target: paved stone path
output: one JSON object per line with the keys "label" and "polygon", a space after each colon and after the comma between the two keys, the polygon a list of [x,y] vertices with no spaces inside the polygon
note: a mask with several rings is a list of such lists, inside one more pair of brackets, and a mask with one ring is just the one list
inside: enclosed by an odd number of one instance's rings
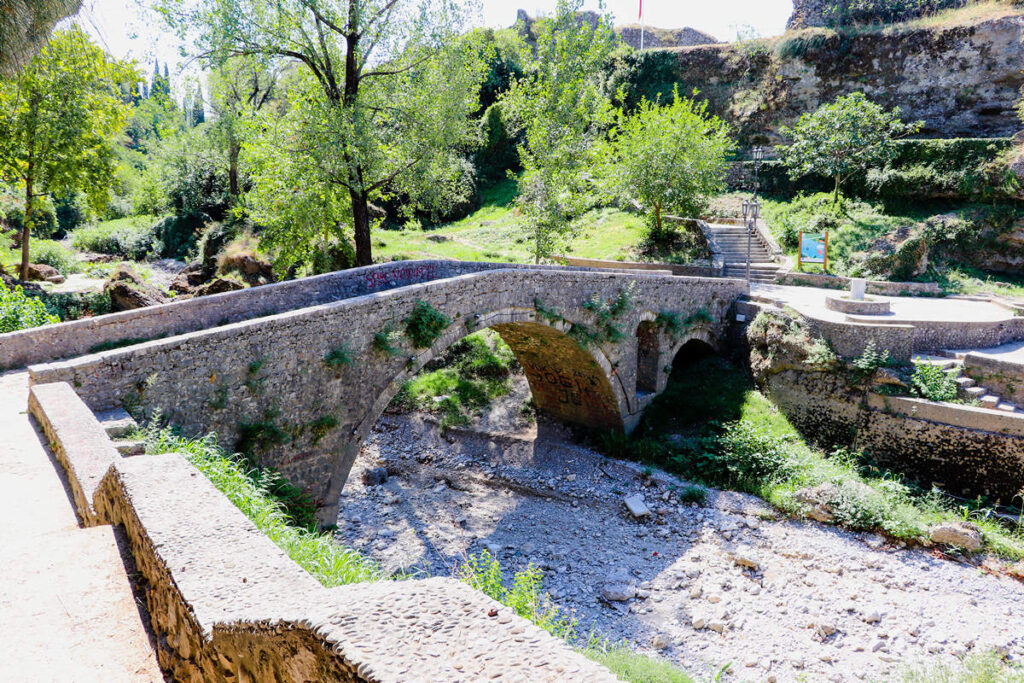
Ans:
{"label": "paved stone path", "polygon": [[0,650],[0,681],[59,682],[63,683],[164,681],[137,607],[112,526],[82,529],[42,435],[36,431],[26,412],[28,383],[27,372],[0,374],[0,520]]}
{"label": "paved stone path", "polygon": [[[869,295],[874,298],[884,298],[890,300],[892,313],[885,316],[875,316],[889,323],[896,321],[934,321],[989,322],[1012,319],[1013,313],[992,303],[963,299],[919,297],[884,297]],[[839,321],[846,320],[846,314],[825,308],[825,297],[841,295],[843,290],[752,283],[752,294],[767,296],[784,302],[801,312],[811,313],[814,317]]]}

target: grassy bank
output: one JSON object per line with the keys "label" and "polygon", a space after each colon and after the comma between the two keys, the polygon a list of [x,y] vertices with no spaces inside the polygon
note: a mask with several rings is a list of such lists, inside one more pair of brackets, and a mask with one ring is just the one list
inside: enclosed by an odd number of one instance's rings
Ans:
{"label": "grassy bank", "polygon": [[987,549],[1006,560],[1024,560],[1024,532],[1008,528],[995,517],[994,509],[953,498],[937,490],[922,490],[892,472],[876,467],[866,454],[840,448],[827,452],[810,445],[770,401],[750,386],[744,372],[719,357],[709,357],[684,368],[676,368],[666,391],[653,403],[633,438],[605,437],[602,447],[609,454],[649,463],[707,485],[743,491],[757,495],[789,514],[802,517],[807,508],[796,497],[800,490],[831,483],[839,491],[834,511],[835,523],[856,530],[879,531],[896,540],[919,542],[928,538],[928,529],[938,522],[968,520],[981,527]]}

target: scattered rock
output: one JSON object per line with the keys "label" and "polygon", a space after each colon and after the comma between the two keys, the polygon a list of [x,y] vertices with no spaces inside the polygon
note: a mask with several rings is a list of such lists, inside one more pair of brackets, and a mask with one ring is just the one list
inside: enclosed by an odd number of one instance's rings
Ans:
{"label": "scattered rock", "polygon": [[205,284],[208,280],[207,273],[202,263],[192,263],[185,267],[175,278],[169,287],[170,290],[180,295],[191,294],[193,289]]}
{"label": "scattered rock", "polygon": [[116,312],[132,310],[166,303],[167,299],[162,292],[150,286],[136,273],[131,268],[124,266],[119,266],[111,274],[104,286],[104,290],[110,297],[112,310]]}
{"label": "scattered rock", "polygon": [[27,269],[28,281],[44,281],[59,284],[65,281],[64,276],[54,267],[44,264],[29,264]]}
{"label": "scattered rock", "polygon": [[755,571],[759,570],[761,566],[761,562],[758,556],[751,547],[739,547],[731,553],[731,558],[734,563],[739,566],[751,569]]}
{"label": "scattered rock", "polygon": [[795,496],[796,500],[808,506],[807,516],[816,521],[827,523],[833,522],[834,517],[829,506],[839,495],[838,487],[834,484],[826,482],[815,487],[804,488],[796,491]]}
{"label": "scattered rock", "polygon": [[613,602],[623,602],[633,599],[636,595],[636,588],[632,584],[619,582],[610,582],[604,584],[601,589],[601,594],[604,599]]}
{"label": "scattered rock", "polygon": [[245,251],[223,256],[220,261],[219,268],[221,273],[236,272],[251,286],[258,286],[270,283],[275,281],[272,265],[268,261],[258,258],[252,252]]}
{"label": "scattered rock", "polygon": [[364,471],[362,478],[364,485],[369,486],[378,486],[384,484],[388,478],[388,473],[386,468],[382,467],[376,467]]}
{"label": "scattered rock", "polygon": [[206,284],[199,286],[192,291],[195,296],[205,296],[245,289],[245,285],[235,280],[224,278],[216,278]]}
{"label": "scattered rock", "polygon": [[651,512],[644,500],[642,494],[635,494],[624,497],[623,501],[627,507],[630,513],[633,517],[638,519],[650,516]]}
{"label": "scattered rock", "polygon": [[930,538],[932,542],[960,547],[972,552],[980,551],[984,545],[983,539],[980,529],[975,525],[968,522],[947,522],[932,527],[930,531]]}
{"label": "scattered rock", "polygon": [[651,647],[657,650],[665,650],[672,644],[668,636],[662,633],[658,633],[652,638]]}

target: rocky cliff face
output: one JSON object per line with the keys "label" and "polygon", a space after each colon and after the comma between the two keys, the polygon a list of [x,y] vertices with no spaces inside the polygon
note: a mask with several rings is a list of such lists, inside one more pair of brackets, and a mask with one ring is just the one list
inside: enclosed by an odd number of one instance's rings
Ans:
{"label": "rocky cliff face", "polygon": [[623,41],[635,49],[640,49],[642,32],[644,39],[643,43],[645,48],[652,48],[683,47],[716,44],[720,42],[715,37],[692,28],[686,27],[679,29],[663,29],[648,27],[642,28],[638,25],[617,26],[616,31]]}
{"label": "rocky cliff face", "polygon": [[[659,81],[670,79],[679,82],[681,92],[698,89],[715,112],[735,125],[742,141],[777,141],[779,127],[839,96],[858,91],[886,107],[900,106],[906,119],[922,119],[925,137],[996,137],[1013,135],[1021,126],[1014,108],[1021,95],[1024,42],[1024,14],[1009,14],[977,23],[933,28],[892,28],[876,32],[843,34],[821,28],[789,34],[773,42],[756,41],[743,45],[716,45],[669,50],[649,62]],[[641,91],[644,77],[642,70],[637,77]]]}

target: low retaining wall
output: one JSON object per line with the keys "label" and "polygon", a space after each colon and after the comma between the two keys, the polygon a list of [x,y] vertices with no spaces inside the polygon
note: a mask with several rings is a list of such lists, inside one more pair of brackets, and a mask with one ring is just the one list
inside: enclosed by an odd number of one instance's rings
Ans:
{"label": "low retaining wall", "polygon": [[[137,566],[143,576],[149,617],[157,636],[160,666],[178,681],[324,681],[404,683],[415,680],[457,681],[499,678],[504,680],[610,682],[617,680],[611,673],[488,597],[453,579],[369,583],[326,589],[292,561],[180,454],[121,459],[92,414],[67,384],[32,386],[33,413],[52,436],[75,493],[75,504],[91,524],[122,524]],[[93,476],[101,451],[113,458],[98,487]]]}
{"label": "low retaining wall", "polygon": [[560,256],[556,258],[567,265],[591,269],[615,269],[625,271],[634,270],[651,271],[671,274],[677,276],[710,277],[722,275],[709,265],[631,262],[591,259],[564,256]]}
{"label": "low retaining wall", "polygon": [[1024,364],[1012,362],[975,353],[967,353],[963,358],[965,374],[990,391],[1014,403],[1024,400]]}
{"label": "low retaining wall", "polygon": [[[942,291],[937,283],[895,282],[868,280],[867,285],[867,293],[891,296],[942,296]],[[851,278],[831,275],[788,271],[779,275],[777,282],[782,285],[799,286],[810,286],[831,289],[849,290],[851,283]]]}
{"label": "low retaining wall", "polygon": [[199,298],[10,333],[0,334],[0,369],[10,369],[93,353],[103,347],[125,346],[140,342],[229,324],[414,284],[496,269],[565,269],[560,266],[530,266],[501,263],[482,263],[436,260],[423,260],[381,264]]}
{"label": "low retaining wall", "polygon": [[917,399],[870,394],[864,399],[850,394],[847,387],[829,374],[788,371],[769,376],[765,387],[770,397],[802,432],[825,444],[842,444],[867,451],[879,464],[903,473],[926,488],[936,484],[953,493],[970,497],[981,495],[997,498],[1007,503],[1024,487],[1024,416],[971,407],[936,403]]}

